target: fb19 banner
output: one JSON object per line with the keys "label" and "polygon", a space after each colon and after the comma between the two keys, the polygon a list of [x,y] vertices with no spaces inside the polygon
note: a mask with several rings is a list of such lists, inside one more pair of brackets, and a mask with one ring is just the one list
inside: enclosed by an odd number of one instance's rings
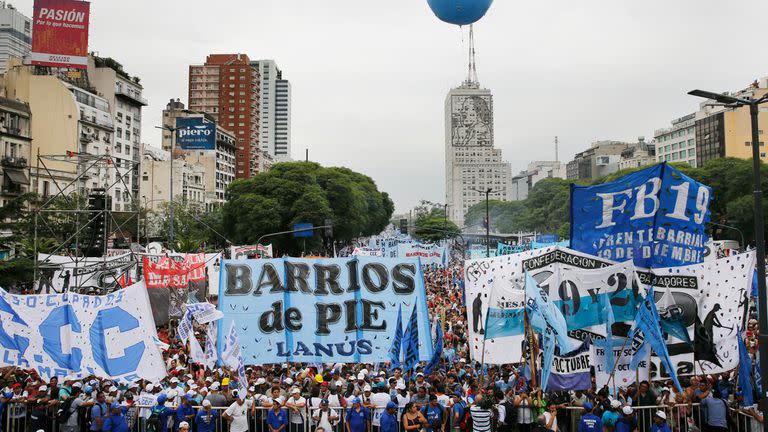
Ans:
{"label": "fb19 banner", "polygon": [[620,262],[632,259],[637,267],[652,268],[697,264],[703,261],[707,239],[704,227],[710,217],[711,188],[693,180],[667,164],[664,163],[626,175],[613,182],[592,186],[571,185],[571,248],[607,259]]}
{"label": "fb19 banner", "polygon": [[388,352],[395,334],[399,308],[406,320],[416,305],[419,340],[419,360],[430,360],[432,353],[425,289],[418,259],[396,259],[360,256],[355,258],[319,259],[223,260],[221,268],[219,307],[225,315],[219,326],[219,341],[223,340],[222,334],[234,320],[240,342],[245,364],[282,363],[286,361],[309,362],[385,362],[389,360]]}

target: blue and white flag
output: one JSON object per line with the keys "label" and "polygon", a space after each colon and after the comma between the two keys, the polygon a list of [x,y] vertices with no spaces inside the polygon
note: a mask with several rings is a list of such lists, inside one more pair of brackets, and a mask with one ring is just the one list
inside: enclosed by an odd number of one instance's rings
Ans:
{"label": "blue and white flag", "polygon": [[744,400],[743,405],[747,407],[754,405],[754,395],[752,383],[752,361],[745,345],[741,330],[738,328],[739,358],[739,377],[738,383],[741,388]]}
{"label": "blue and white flag", "polygon": [[[642,332],[643,341],[643,345],[652,349],[656,354],[678,389],[682,393],[682,388],[677,377],[676,370],[670,358],[659,324],[661,320],[654,301],[654,291],[651,286],[645,299],[640,305],[636,314],[634,323],[629,333],[631,338],[639,337]],[[637,353],[635,357],[641,357]]]}
{"label": "blue and white flag", "polygon": [[206,357],[204,352],[199,342],[195,336],[191,335],[189,339],[189,344],[190,360],[194,363],[205,365],[206,363]]}
{"label": "blue and white flag", "polygon": [[226,365],[234,369],[239,367],[239,363],[238,358],[242,358],[238,334],[234,322],[232,322],[228,331],[225,339],[223,342],[223,347],[221,355],[221,362]]}
{"label": "blue and white flag", "polygon": [[535,280],[531,277],[530,273],[526,272],[525,288],[527,300],[526,306],[532,326],[540,331],[544,331],[547,327],[551,328],[553,335],[561,349],[570,351],[571,347],[570,339],[568,338],[566,321],[561,311],[549,298],[546,292],[540,288]]}
{"label": "blue and white flag", "polygon": [[192,303],[186,305],[186,310],[191,313],[194,320],[198,322],[198,324],[204,324],[221,319],[225,314],[221,311],[216,309],[216,306],[210,303],[203,302],[201,303]]}
{"label": "blue and white flag", "polygon": [[419,340],[418,317],[417,308],[415,304],[403,338],[404,340],[404,355],[403,370],[406,372],[413,370],[419,360]]}
{"label": "blue and white flag", "polygon": [[440,321],[439,319],[436,319],[435,342],[434,348],[433,355],[432,359],[426,365],[424,370],[424,374],[427,375],[431,374],[434,369],[438,366],[442,356],[443,350],[443,333]]}
{"label": "blue and white flag", "polygon": [[389,352],[390,369],[393,370],[401,366],[400,356],[401,352],[403,338],[402,321],[402,306],[399,306],[398,313],[397,321],[394,334],[392,337],[392,343]]}
{"label": "blue and white flag", "polygon": [[760,358],[759,353],[756,355],[754,368],[754,372],[755,386],[759,395],[762,395],[762,375],[760,363]]}
{"label": "blue and white flag", "polygon": [[556,339],[551,327],[547,326],[542,330],[542,350],[543,352],[541,370],[541,388],[547,388],[547,387],[551,373],[552,362],[553,363],[556,345]]}
{"label": "blue and white flag", "polygon": [[207,327],[206,335],[205,350],[205,365],[211,370],[213,370],[218,360],[218,356],[216,348],[217,322],[210,322]]}
{"label": "blue and white flag", "polygon": [[[586,390],[592,387],[590,365],[591,367],[591,354],[590,339],[586,338],[579,347],[572,351],[567,353],[556,353],[553,360],[549,363],[548,367],[552,372],[548,374],[548,381],[544,383],[544,372],[542,372],[542,388],[545,388],[547,392],[567,390]],[[543,362],[542,371],[544,367],[548,364]]]}
{"label": "blue and white flag", "polygon": [[192,313],[188,309],[183,315],[179,322],[177,329],[177,336],[183,344],[186,344],[189,338],[193,328],[192,319]]}

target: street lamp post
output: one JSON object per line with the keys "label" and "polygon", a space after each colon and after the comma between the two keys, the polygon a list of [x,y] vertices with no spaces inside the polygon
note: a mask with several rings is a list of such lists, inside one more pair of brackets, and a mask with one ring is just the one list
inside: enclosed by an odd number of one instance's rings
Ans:
{"label": "street lamp post", "polygon": [[485,195],[486,207],[486,215],[485,219],[486,223],[485,222],[486,228],[486,258],[490,257],[490,233],[489,204],[489,197],[490,193],[495,193],[499,191],[494,191],[490,188],[488,188],[484,191],[476,189],[472,189],[472,190]]}
{"label": "street lamp post", "polygon": [[[768,300],[766,289],[765,240],[760,169],[761,165],[758,121],[759,105],[768,101],[768,94],[756,99],[751,97],[744,98],[700,90],[693,90],[687,94],[701,97],[719,102],[730,108],[749,106],[751,125],[754,193],[753,191],[755,241],[757,265],[759,334],[758,339],[763,394],[761,395],[764,405],[768,394]],[[763,422],[763,430],[768,432],[768,422]],[[763,411],[767,407],[763,406]]]}
{"label": "street lamp post", "polygon": [[170,141],[170,160],[169,175],[170,179],[169,192],[170,196],[169,197],[169,246],[173,251],[174,245],[174,197],[173,193],[174,179],[174,171],[173,167],[174,159],[174,145],[176,132],[179,128],[174,127],[167,125],[157,126],[155,127],[157,128],[169,131],[171,134]]}

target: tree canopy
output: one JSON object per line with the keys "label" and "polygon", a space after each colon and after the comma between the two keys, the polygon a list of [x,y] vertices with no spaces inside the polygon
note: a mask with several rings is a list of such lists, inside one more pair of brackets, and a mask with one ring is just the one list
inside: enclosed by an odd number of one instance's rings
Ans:
{"label": "tree canopy", "polygon": [[[693,179],[711,187],[713,191],[713,199],[710,206],[712,222],[734,227],[742,231],[748,244],[754,242],[754,223],[752,183],[752,161],[734,158],[718,158],[710,161],[702,167],[694,168],[686,164],[671,164],[676,168]],[[520,201],[489,201],[491,230],[510,233],[521,231],[530,232],[556,233],[563,238],[569,238],[570,222],[570,181],[559,179],[546,179],[537,183],[530,191],[527,199]],[[485,214],[485,201],[470,207],[465,218],[467,225],[481,225]],[[736,230],[711,226],[710,233],[717,239],[727,239],[740,240],[740,235]],[[613,181],[625,175],[648,167],[642,167],[617,171],[589,184],[598,184]],[[761,164],[762,191],[768,190],[768,164]]]}
{"label": "tree canopy", "polygon": [[[333,220],[333,239],[347,242],[357,237],[378,234],[386,227],[394,210],[394,204],[386,192],[380,192],[372,178],[346,168],[336,167],[324,167],[314,162],[291,162],[275,164],[270,170],[248,179],[233,182],[228,189],[228,201],[222,208],[222,228],[228,239],[238,244],[253,244],[262,236],[277,232],[291,230],[295,223],[310,223],[316,226],[323,226],[327,218]],[[319,249],[323,245],[322,230],[317,230],[311,238],[297,239],[290,234],[271,237],[263,241],[273,243],[279,251],[292,254]]]}
{"label": "tree canopy", "polygon": [[451,221],[447,219],[444,206],[440,204],[422,200],[415,210],[416,216],[414,227],[413,237],[420,240],[430,242],[435,242],[444,239],[454,238],[460,233],[460,229]]}

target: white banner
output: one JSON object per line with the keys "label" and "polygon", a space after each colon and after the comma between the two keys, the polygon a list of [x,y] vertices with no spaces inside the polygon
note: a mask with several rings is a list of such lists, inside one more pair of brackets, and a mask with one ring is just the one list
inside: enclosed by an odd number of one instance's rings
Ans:
{"label": "white banner", "polygon": [[374,249],[362,247],[357,247],[353,250],[352,255],[357,256],[371,256],[380,257],[383,255],[381,250],[379,249]]}
{"label": "white banner", "polygon": [[38,257],[39,261],[39,280],[36,292],[46,293],[51,292],[59,293],[71,290],[82,293],[93,291],[103,293],[120,288],[119,282],[121,275],[126,280],[136,281],[136,272],[138,261],[131,253],[102,257],[75,258],[74,257],[44,254],[40,253]]}
{"label": "white banner", "polygon": [[[638,347],[628,343],[622,350],[622,345],[614,346],[613,351],[613,364],[609,365],[606,364],[605,352],[604,348],[592,345],[591,352],[592,364],[595,370],[595,383],[598,390],[607,384],[610,388],[617,387],[626,387],[635,382],[639,376],[640,381],[649,379],[649,366],[650,362],[646,359],[638,361],[636,370],[630,366]],[[616,365],[615,370],[614,381],[610,381],[610,376],[614,365]]]}
{"label": "white banner", "polygon": [[398,250],[398,258],[419,258],[422,265],[430,265],[434,264],[439,265],[444,265],[446,261],[447,252],[445,247],[441,247],[433,244],[405,243],[400,243],[397,248]]}
{"label": "white banner", "polygon": [[157,382],[167,375],[161,352],[154,342],[157,336],[144,283],[140,282],[105,296],[89,296],[71,293],[67,294],[33,295],[12,295],[0,288],[0,365],[35,369],[47,381],[52,376],[63,378],[81,378],[93,375],[101,377],[107,377],[120,383],[132,382],[142,379]]}
{"label": "white banner", "polygon": [[273,250],[272,243],[268,245],[258,245],[236,246],[230,246],[230,259],[237,260],[241,259],[264,258],[273,258]]}

